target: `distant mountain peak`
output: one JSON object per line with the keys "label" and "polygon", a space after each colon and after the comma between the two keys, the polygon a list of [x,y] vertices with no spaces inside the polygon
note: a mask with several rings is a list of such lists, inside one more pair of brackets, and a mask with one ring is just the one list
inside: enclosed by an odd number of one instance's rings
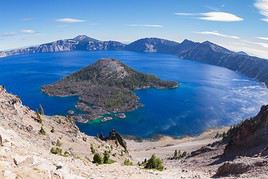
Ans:
{"label": "distant mountain peak", "polygon": [[80,35],[76,36],[73,40],[82,41],[98,41],[95,39],[91,38],[86,35]]}
{"label": "distant mountain peak", "polygon": [[191,42],[193,41],[186,39],[184,39],[182,43],[186,43]]}
{"label": "distant mountain peak", "polygon": [[233,53],[233,52],[223,47],[209,41],[205,41],[200,44],[202,45],[208,46],[212,50],[216,52],[227,53]]}
{"label": "distant mountain peak", "polygon": [[[95,69],[98,73],[98,75],[96,76],[102,77],[105,79],[109,79],[110,81],[111,76],[116,76],[118,80],[126,77],[128,76],[128,72],[126,66],[121,63],[121,62],[114,59],[102,59],[100,60],[99,60],[94,64],[84,69],[90,71],[92,70],[92,66],[94,67],[94,71]],[[114,75],[111,75],[112,74]]]}
{"label": "distant mountain peak", "polygon": [[181,41],[181,45],[193,44],[197,43],[190,40],[186,39],[182,42]]}
{"label": "distant mountain peak", "polygon": [[202,44],[211,45],[217,45],[209,41],[205,41],[203,42],[202,43]]}
{"label": "distant mountain peak", "polygon": [[126,46],[126,50],[141,52],[149,52],[154,53],[152,52],[167,53],[176,53],[177,48],[179,45],[179,43],[177,42],[164,39],[151,37],[152,38],[145,38],[137,40],[133,42]]}
{"label": "distant mountain peak", "polygon": [[240,52],[236,52],[237,54],[242,55],[249,55],[247,53],[243,51],[238,51]]}

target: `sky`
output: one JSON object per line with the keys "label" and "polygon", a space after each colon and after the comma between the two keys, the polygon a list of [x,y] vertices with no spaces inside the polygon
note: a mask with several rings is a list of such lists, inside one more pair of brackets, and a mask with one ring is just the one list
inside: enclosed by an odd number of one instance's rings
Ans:
{"label": "sky", "polygon": [[235,51],[244,51],[251,55],[262,57],[268,59],[268,0],[45,0],[0,0],[0,51],[5,50],[30,46],[62,39],[72,38],[78,35],[86,35],[101,40],[115,40],[127,43],[145,37],[156,37],[163,38],[180,42],[186,39],[200,42],[208,40]]}

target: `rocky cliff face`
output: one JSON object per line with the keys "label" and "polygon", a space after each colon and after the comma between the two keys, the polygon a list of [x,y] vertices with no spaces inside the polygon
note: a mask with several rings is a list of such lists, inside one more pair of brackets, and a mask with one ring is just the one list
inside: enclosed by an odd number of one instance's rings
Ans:
{"label": "rocky cliff face", "polygon": [[263,106],[258,114],[254,117],[245,121],[238,125],[230,129],[227,136],[223,139],[227,141],[227,145],[224,152],[224,156],[235,156],[239,155],[252,156],[256,154],[264,155],[268,155],[268,104],[267,106]]}
{"label": "rocky cliff face", "polygon": [[176,42],[163,39],[155,38],[144,38],[131,43],[130,44],[126,46],[125,50],[140,52],[152,52],[165,53],[174,54],[177,52],[179,45],[180,44]]}
{"label": "rocky cliff face", "polygon": [[4,52],[0,52],[0,57],[8,56],[13,55],[25,54],[44,53],[60,52],[77,51],[88,51],[109,50],[120,50],[124,49],[125,45],[119,42],[113,41],[101,41],[91,38],[88,37],[84,35],[80,35],[72,39],[60,40],[53,42],[44,44],[37,46],[26,48],[12,50]]}
{"label": "rocky cliff face", "polygon": [[178,53],[179,57],[184,58],[182,59],[187,59],[218,66],[225,67],[231,70],[240,72],[241,73],[247,76],[255,79],[265,83],[267,86],[268,82],[268,60],[262,59],[256,57],[248,56],[247,54],[243,53],[236,53],[224,48],[212,43],[208,42],[204,42],[197,45],[193,48]]}
{"label": "rocky cliff face", "polygon": [[2,57],[6,57],[7,56],[5,52],[1,52],[0,50],[0,59]]}
{"label": "rocky cliff face", "polygon": [[181,43],[161,39],[153,38],[148,38],[144,39],[138,40],[130,44],[125,47],[126,50],[142,52],[155,52],[173,54],[177,55],[183,59],[192,60],[213,65],[224,67],[234,71],[237,71],[247,76],[263,82],[268,86],[268,60],[255,57],[247,55],[245,52],[234,52],[215,44],[208,41],[201,43],[193,42],[189,40],[185,40]]}

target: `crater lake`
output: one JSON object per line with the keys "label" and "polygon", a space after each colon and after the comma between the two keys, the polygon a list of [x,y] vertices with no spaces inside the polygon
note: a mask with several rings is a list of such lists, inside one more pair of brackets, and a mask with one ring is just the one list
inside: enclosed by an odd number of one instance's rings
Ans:
{"label": "crater lake", "polygon": [[179,88],[173,89],[147,89],[135,91],[144,106],[134,111],[126,113],[127,118],[123,119],[114,119],[110,121],[102,122],[76,123],[81,131],[92,136],[101,133],[105,134],[112,129],[115,129],[124,135],[129,135],[144,138],[149,138],[158,135],[166,135],[178,137],[188,135],[196,135],[209,128],[219,127],[236,124],[242,120],[250,117],[256,114],[261,106],[268,103],[268,90],[264,84],[240,74],[229,70],[225,68],[199,63],[188,60],[182,60],[175,56],[156,53],[140,53],[124,51],[99,51],[95,52],[43,53],[39,54],[12,56],[0,59],[0,84],[5,86],[8,91],[19,96],[24,104],[35,110],[38,109],[40,104],[44,107],[45,114],[52,115],[66,115],[68,110],[75,110],[75,106],[77,101],[77,97],[51,97],[41,92],[41,86],[52,83],[102,58],[114,58],[119,60],[140,72],[153,74],[165,80],[173,80],[180,83]]}

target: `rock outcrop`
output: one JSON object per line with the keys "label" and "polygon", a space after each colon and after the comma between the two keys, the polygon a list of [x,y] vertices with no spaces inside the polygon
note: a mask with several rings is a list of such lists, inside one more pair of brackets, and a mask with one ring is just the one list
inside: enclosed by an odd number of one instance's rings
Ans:
{"label": "rock outcrop", "polygon": [[219,177],[236,176],[242,174],[250,170],[251,166],[248,165],[243,163],[233,163],[227,162],[225,163],[221,166],[218,168],[216,175],[215,173],[215,177]]}
{"label": "rock outcrop", "polygon": [[109,134],[109,136],[105,139],[108,140],[114,140],[118,142],[116,143],[119,143],[125,150],[127,153],[127,144],[126,142],[120,134],[113,129]]}
{"label": "rock outcrop", "polygon": [[266,106],[262,106],[262,107],[259,113],[254,117],[250,119],[246,120],[240,124],[232,128],[228,131],[227,135],[223,140],[228,143],[227,144],[227,145],[224,152],[224,156],[252,156],[258,154],[260,154],[267,155],[268,139],[268,105]]}
{"label": "rock outcrop", "polygon": [[0,148],[3,144],[3,140],[1,134],[0,137]]}

